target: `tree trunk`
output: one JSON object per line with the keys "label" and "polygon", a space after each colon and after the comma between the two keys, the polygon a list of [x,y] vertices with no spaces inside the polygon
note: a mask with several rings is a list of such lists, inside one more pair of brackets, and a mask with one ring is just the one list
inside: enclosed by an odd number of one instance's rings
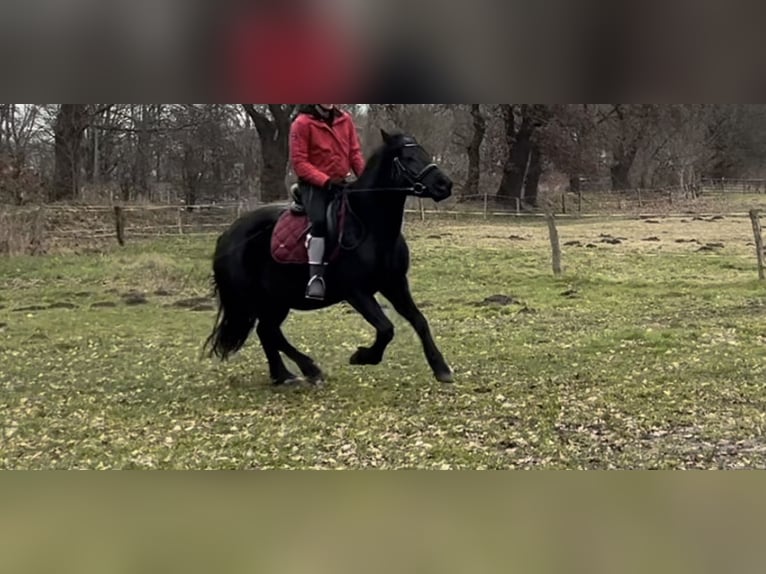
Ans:
{"label": "tree trunk", "polygon": [[92,151],[93,155],[91,180],[94,184],[100,183],[101,177],[100,140],[100,136],[98,128],[92,128],[92,144],[93,148]]}
{"label": "tree trunk", "polygon": [[610,170],[613,190],[618,191],[623,191],[632,188],[630,174],[638,152],[638,142],[633,142],[627,149],[623,142],[620,142],[614,151],[614,160]]}
{"label": "tree trunk", "polygon": [[542,174],[542,156],[540,147],[538,143],[533,142],[531,147],[530,156],[525,185],[524,202],[533,207],[537,207],[538,203],[538,198],[539,184]]}
{"label": "tree trunk", "polygon": [[[107,129],[103,131],[99,130],[97,141],[98,141],[98,172],[100,181],[111,181],[116,167],[115,152],[115,134]],[[104,114],[101,121],[104,126],[112,126],[113,115],[109,109]]]}
{"label": "tree trunk", "polygon": [[51,199],[55,201],[70,200],[78,198],[80,186],[80,154],[84,132],[87,126],[88,115],[87,104],[61,104],[54,126],[55,152],[55,159],[54,176]]}
{"label": "tree trunk", "polygon": [[631,165],[622,162],[612,165],[610,169],[612,185],[613,190],[618,191],[624,191],[631,188],[630,175]]}
{"label": "tree trunk", "polygon": [[204,178],[204,153],[202,149],[194,144],[187,144],[184,151],[183,175],[185,202],[189,210],[196,205],[199,198],[199,187]]}
{"label": "tree trunk", "polygon": [[[637,118],[627,115],[623,105],[616,104],[614,110],[619,122],[617,128],[621,130],[613,152],[613,162],[610,168],[613,191],[623,191],[631,188],[630,174],[639,150],[639,146],[645,129],[646,120],[642,115]],[[632,122],[640,122],[637,128]]]}
{"label": "tree trunk", "polygon": [[508,147],[508,156],[505,163],[500,188],[497,193],[497,201],[512,202],[517,199],[521,199],[532,147],[531,140],[534,130],[534,125],[528,112],[528,104],[523,104],[521,109],[522,121],[520,128],[515,131],[515,116],[512,104],[504,104],[503,109],[506,128],[506,139]]}
{"label": "tree trunk", "polygon": [[269,139],[262,141],[261,149],[262,157],[261,186],[261,201],[266,202],[274,202],[283,201],[286,197],[286,186],[287,166],[289,159],[289,151],[286,138],[282,142],[280,137],[280,140],[276,141]]}
{"label": "tree trunk", "polygon": [[469,163],[468,170],[468,174],[464,190],[464,196],[476,198],[480,195],[481,149],[487,130],[487,122],[481,111],[481,104],[471,104],[471,113],[473,120],[473,137],[467,149]]}
{"label": "tree trunk", "polygon": [[287,196],[286,181],[289,158],[289,135],[291,124],[291,116],[295,106],[291,104],[269,104],[268,108],[272,118],[269,118],[264,111],[257,109],[254,104],[242,104],[245,110],[253,122],[259,135],[262,161],[261,172],[261,201],[269,203],[286,200]]}
{"label": "tree trunk", "polygon": [[569,181],[569,191],[572,193],[579,194],[581,190],[581,178],[578,176],[570,176]]}
{"label": "tree trunk", "polygon": [[0,156],[7,152],[9,156],[10,144],[10,136],[8,127],[10,115],[12,111],[11,105],[12,107],[16,104],[0,104]]}
{"label": "tree trunk", "polygon": [[150,139],[148,130],[149,124],[149,104],[141,104],[138,112],[137,123],[138,130],[137,139],[137,144],[133,176],[133,181],[136,193],[143,198],[149,198],[150,149],[149,151]]}

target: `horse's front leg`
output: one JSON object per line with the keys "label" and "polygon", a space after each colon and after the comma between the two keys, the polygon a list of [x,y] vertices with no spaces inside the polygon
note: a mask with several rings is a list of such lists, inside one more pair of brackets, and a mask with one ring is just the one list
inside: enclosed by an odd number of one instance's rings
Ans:
{"label": "horse's front leg", "polygon": [[363,316],[365,320],[376,329],[376,339],[371,348],[360,347],[350,360],[351,365],[377,365],[381,363],[386,349],[394,337],[394,327],[373,295],[357,293],[347,299],[350,305]]}
{"label": "horse's front leg", "polygon": [[397,312],[412,325],[421,340],[427,360],[437,380],[444,383],[452,383],[454,379],[454,373],[445,360],[433,339],[428,322],[413,300],[407,279],[404,277],[393,282],[380,292],[391,302]]}

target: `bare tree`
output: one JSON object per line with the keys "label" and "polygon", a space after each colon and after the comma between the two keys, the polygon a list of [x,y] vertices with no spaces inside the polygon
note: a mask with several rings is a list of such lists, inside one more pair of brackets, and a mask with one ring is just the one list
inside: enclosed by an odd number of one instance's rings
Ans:
{"label": "bare tree", "polygon": [[81,181],[82,151],[83,140],[85,132],[93,118],[112,106],[112,104],[60,104],[54,124],[55,166],[51,198],[55,201],[76,199],[79,195]]}
{"label": "bare tree", "polygon": [[[535,205],[538,187],[548,176],[567,175],[575,192],[581,179],[594,179],[616,189],[672,185],[691,190],[702,177],[763,177],[766,172],[766,104],[348,104],[358,120],[366,153],[380,144],[379,127],[412,132],[458,181],[464,181],[462,196],[479,196],[483,185],[496,188],[498,200]],[[15,202],[21,201],[20,186],[9,185],[14,174],[41,175],[34,188],[39,191],[44,179],[53,183],[45,188],[50,200],[82,199],[81,183],[89,182],[87,193],[107,198],[121,182],[124,199],[176,200],[181,194],[190,202],[251,194],[260,178],[263,201],[284,200],[289,159],[289,129],[297,107],[293,104],[0,104],[0,153],[6,183],[2,198]]]}
{"label": "bare tree", "polygon": [[[499,201],[523,200],[531,206],[536,206],[538,185],[542,171],[542,153],[540,148],[539,131],[550,120],[550,112],[546,104],[500,104],[505,126],[505,135],[508,152],[503,171],[503,177],[497,195]],[[532,175],[528,183],[528,175]]]}
{"label": "bare tree", "polygon": [[241,104],[254,125],[259,135],[262,161],[261,170],[261,199],[265,202],[281,201],[286,198],[286,189],[285,185],[289,158],[289,135],[292,118],[297,106],[293,104]]}
{"label": "bare tree", "polygon": [[480,195],[481,172],[481,151],[487,132],[487,120],[483,113],[481,104],[470,104],[470,113],[472,121],[472,134],[467,144],[466,151],[468,160],[467,175],[463,195],[469,197],[476,197]]}
{"label": "bare tree", "polygon": [[35,138],[39,135],[40,129],[39,121],[40,115],[40,107],[35,104],[0,104],[0,153],[6,156],[15,175],[20,175],[27,165],[29,149]]}

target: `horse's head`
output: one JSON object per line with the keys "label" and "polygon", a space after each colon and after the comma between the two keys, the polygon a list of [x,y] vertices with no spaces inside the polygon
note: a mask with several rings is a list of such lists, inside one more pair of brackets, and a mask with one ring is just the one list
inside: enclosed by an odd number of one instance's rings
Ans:
{"label": "horse's head", "polygon": [[384,130],[381,130],[385,146],[392,157],[393,169],[393,178],[396,185],[412,189],[411,194],[417,197],[433,199],[438,202],[448,199],[452,194],[453,182],[434,162],[429,153],[418,143],[414,137],[402,134],[390,134]]}

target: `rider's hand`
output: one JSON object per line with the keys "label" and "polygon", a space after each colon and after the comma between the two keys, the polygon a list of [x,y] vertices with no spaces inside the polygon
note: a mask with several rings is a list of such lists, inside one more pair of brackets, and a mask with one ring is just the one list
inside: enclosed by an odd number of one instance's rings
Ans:
{"label": "rider's hand", "polygon": [[340,183],[336,181],[329,181],[326,187],[327,191],[333,194],[338,194],[343,192],[344,186]]}

